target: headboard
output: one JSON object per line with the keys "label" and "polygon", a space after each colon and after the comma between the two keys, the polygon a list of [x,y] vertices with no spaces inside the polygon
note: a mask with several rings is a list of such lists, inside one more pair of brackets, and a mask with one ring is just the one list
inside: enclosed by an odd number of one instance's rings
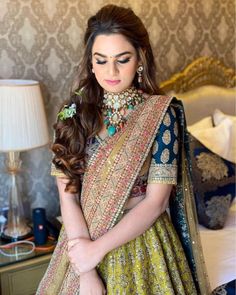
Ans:
{"label": "headboard", "polygon": [[173,91],[176,93],[182,93],[204,85],[215,85],[228,88],[235,87],[236,85],[236,75],[233,69],[227,67],[220,61],[211,57],[204,56],[198,58],[192,62],[182,71],[173,75],[171,78],[161,83],[160,87],[163,91],[167,93]]}
{"label": "headboard", "polygon": [[228,68],[219,61],[211,57],[200,57],[192,62],[182,71],[175,74],[167,80],[160,84],[160,88],[166,93],[177,97],[183,102],[186,114],[187,124],[190,125],[208,116],[211,116],[216,109],[218,109],[227,114],[235,116],[236,100],[236,75],[233,69]]}

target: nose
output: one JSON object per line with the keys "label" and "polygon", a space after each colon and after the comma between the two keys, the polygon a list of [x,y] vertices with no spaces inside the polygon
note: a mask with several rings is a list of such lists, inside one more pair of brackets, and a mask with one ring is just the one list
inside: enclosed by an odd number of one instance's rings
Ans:
{"label": "nose", "polygon": [[116,62],[110,62],[108,68],[109,74],[111,77],[115,76],[118,72],[118,68]]}

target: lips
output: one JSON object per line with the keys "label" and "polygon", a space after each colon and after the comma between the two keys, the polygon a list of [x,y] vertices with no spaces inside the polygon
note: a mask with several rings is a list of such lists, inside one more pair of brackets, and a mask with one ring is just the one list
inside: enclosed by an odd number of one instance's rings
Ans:
{"label": "lips", "polygon": [[120,83],[120,80],[105,80],[105,81],[108,85],[112,85],[112,86],[116,85]]}

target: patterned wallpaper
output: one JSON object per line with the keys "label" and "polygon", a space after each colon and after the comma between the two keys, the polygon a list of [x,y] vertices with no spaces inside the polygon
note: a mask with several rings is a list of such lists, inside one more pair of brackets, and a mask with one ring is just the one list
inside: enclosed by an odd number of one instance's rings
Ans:
{"label": "patterned wallpaper", "polygon": [[[43,93],[50,133],[52,137],[52,127],[59,105],[67,96],[82,50],[82,37],[86,24],[87,18],[105,4],[110,3],[132,7],[137,14],[141,17],[149,32],[153,47],[157,64],[159,82],[163,81],[180,70],[197,57],[205,55],[213,56],[221,60],[226,66],[235,67],[235,22],[235,0],[229,0],[118,0],[112,1],[99,0],[0,0],[0,78],[34,79],[40,81]],[[20,153],[23,161],[22,170],[18,178],[20,190],[22,194],[27,213],[29,217],[32,207],[41,206],[46,208],[48,216],[57,215],[59,208],[58,196],[54,178],[49,175],[51,154],[47,146],[36,150]],[[0,208],[6,206],[9,186],[9,177],[4,171],[4,154],[0,152]]]}

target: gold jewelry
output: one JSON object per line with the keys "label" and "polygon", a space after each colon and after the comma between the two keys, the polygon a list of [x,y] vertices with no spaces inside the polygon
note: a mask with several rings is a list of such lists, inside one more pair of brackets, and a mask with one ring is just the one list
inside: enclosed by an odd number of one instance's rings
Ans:
{"label": "gold jewelry", "polygon": [[131,87],[126,90],[119,93],[106,92],[104,93],[103,106],[102,106],[104,117],[105,115],[104,124],[106,125],[107,131],[109,136],[112,136],[123,127],[126,120],[125,115],[127,109],[132,110],[136,105],[140,104],[143,100],[142,92],[134,87]]}
{"label": "gold jewelry", "polygon": [[137,70],[138,76],[138,83],[141,84],[142,82],[142,75],[143,69],[144,69],[142,65],[140,65]]}

